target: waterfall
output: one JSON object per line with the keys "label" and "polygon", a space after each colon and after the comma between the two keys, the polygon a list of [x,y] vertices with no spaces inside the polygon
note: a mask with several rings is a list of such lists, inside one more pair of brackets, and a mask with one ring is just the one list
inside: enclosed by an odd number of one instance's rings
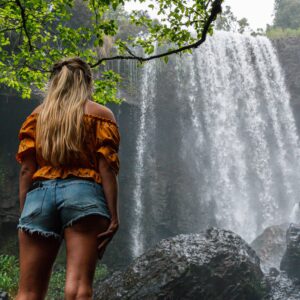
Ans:
{"label": "waterfall", "polygon": [[161,68],[159,63],[149,63],[141,70],[140,97],[140,122],[137,136],[133,203],[134,219],[131,226],[132,240],[132,252],[134,257],[142,253],[146,246],[166,236],[184,232],[197,232],[210,224],[235,231],[250,243],[266,226],[294,221],[300,193],[300,154],[299,141],[290,104],[290,96],[285,85],[283,73],[274,48],[268,38],[218,32],[191,54],[171,59],[169,63]]}
{"label": "waterfall", "polygon": [[141,112],[139,125],[137,123],[138,131],[138,135],[136,143],[136,160],[134,166],[135,176],[134,181],[135,185],[133,193],[134,211],[133,215],[134,217],[134,222],[131,233],[132,237],[132,248],[133,258],[143,253],[144,249],[143,232],[143,218],[144,214],[143,199],[143,181],[146,180],[145,166],[146,152],[150,148],[149,142],[151,138],[155,138],[151,134],[153,131],[154,120],[153,103],[156,93],[156,62],[153,61],[145,65],[142,75],[141,82],[141,91],[140,106]]}
{"label": "waterfall", "polygon": [[221,226],[236,231],[248,240],[252,240],[266,226],[290,221],[290,217],[299,193],[299,147],[295,124],[289,103],[290,99],[284,83],[282,72],[275,52],[269,40],[264,37],[245,37],[240,35],[219,33],[200,50],[196,52],[193,58],[198,74],[198,82],[202,93],[198,93],[204,104],[204,122],[208,130],[208,141],[211,146],[204,150],[210,152],[210,158],[211,165],[208,171],[211,181],[209,195],[216,203],[216,213],[217,223]]}

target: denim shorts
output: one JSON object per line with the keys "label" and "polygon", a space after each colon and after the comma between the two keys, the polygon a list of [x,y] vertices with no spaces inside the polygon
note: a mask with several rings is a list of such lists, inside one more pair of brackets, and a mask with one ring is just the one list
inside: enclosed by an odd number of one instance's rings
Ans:
{"label": "denim shorts", "polygon": [[35,181],[32,186],[34,188],[27,192],[23,210],[19,219],[18,228],[31,233],[35,232],[46,237],[51,236],[62,240],[64,230],[67,226],[71,226],[73,222],[88,215],[100,215],[110,220],[111,216],[105,199],[102,185],[90,180],[71,177],[72,178],[41,180]]}

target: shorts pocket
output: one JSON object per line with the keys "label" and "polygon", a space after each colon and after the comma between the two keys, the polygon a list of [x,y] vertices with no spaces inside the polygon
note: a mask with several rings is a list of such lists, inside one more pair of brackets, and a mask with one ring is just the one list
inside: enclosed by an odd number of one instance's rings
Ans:
{"label": "shorts pocket", "polygon": [[34,217],[38,215],[42,212],[42,208],[44,200],[46,193],[46,188],[40,187],[42,188],[37,188],[27,193],[26,196],[24,206],[21,214],[20,219],[25,221],[29,221]]}
{"label": "shorts pocket", "polygon": [[86,210],[90,208],[95,208],[99,207],[98,203],[99,201],[98,199],[99,197],[94,184],[87,183],[89,184],[77,182],[79,183],[75,184],[74,184],[63,187],[62,192],[64,200],[64,202],[63,206],[66,208],[70,208],[78,210]]}

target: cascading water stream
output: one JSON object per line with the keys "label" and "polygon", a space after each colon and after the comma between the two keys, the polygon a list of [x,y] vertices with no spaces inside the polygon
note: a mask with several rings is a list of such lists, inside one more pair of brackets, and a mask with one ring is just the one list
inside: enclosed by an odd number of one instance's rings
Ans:
{"label": "cascading water stream", "polygon": [[[208,133],[207,146],[201,150],[210,152],[210,168],[206,171],[210,179],[207,199],[211,199],[215,202],[217,225],[236,231],[248,240],[252,240],[258,233],[263,228],[272,224],[290,221],[290,215],[297,200],[296,196],[299,192],[298,183],[299,175],[299,147],[295,124],[291,109],[289,105],[289,95],[286,89],[280,66],[274,50],[269,40],[263,37],[255,38],[232,34],[219,33],[212,38],[187,61],[188,68],[196,68],[196,76],[190,71],[191,87],[196,79],[199,88],[197,92],[198,102],[198,112],[203,108],[204,123]],[[195,106],[195,101],[189,101],[190,106]]]}
{"label": "cascading water stream", "polygon": [[153,103],[156,93],[156,87],[155,83],[156,79],[156,62],[149,62],[144,68],[141,79],[141,91],[140,106],[141,112],[140,121],[138,125],[138,135],[136,143],[136,160],[134,168],[135,168],[135,179],[134,177],[135,187],[133,192],[134,214],[133,224],[131,233],[132,237],[132,249],[133,257],[136,257],[143,253],[144,249],[143,230],[143,217],[144,213],[143,208],[143,182],[146,178],[145,169],[145,153],[149,147],[149,138],[151,138],[151,133],[154,128],[153,125],[154,116],[153,109]]}
{"label": "cascading water stream", "polygon": [[[290,97],[284,82],[284,77],[273,46],[267,38],[246,36],[221,32],[217,32],[192,54],[177,58],[160,70],[156,63],[148,63],[142,70],[140,89],[140,122],[136,145],[137,153],[135,165],[135,188],[133,194],[134,218],[131,230],[133,242],[132,251],[134,257],[142,253],[149,240],[155,233],[160,240],[161,223],[172,234],[184,232],[196,232],[211,224],[232,230],[250,242],[267,226],[295,220],[298,210],[297,197],[300,193],[300,153],[299,142],[294,119],[290,104]],[[152,192],[144,195],[145,184],[150,185],[154,180]],[[157,122],[161,124],[173,124],[160,130],[154,130]],[[162,140],[163,132],[169,132],[170,140]],[[163,90],[155,87],[164,81]],[[154,141],[158,141],[155,147],[148,147]],[[167,160],[160,152],[168,152]],[[147,156],[153,159],[151,164],[147,162]],[[167,76],[162,74],[171,74],[172,81]],[[142,204],[147,202],[147,211]],[[170,118],[172,122],[164,121]]]}

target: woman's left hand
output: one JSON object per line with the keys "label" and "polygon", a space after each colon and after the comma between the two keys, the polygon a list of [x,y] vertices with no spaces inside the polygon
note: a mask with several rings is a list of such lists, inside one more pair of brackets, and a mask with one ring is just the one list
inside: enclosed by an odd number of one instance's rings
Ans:
{"label": "woman's left hand", "polygon": [[110,224],[107,230],[97,235],[98,247],[97,246],[98,254],[98,258],[100,259],[102,258],[105,251],[106,247],[112,239],[114,235],[117,231],[119,227],[119,223],[118,219],[112,219]]}

